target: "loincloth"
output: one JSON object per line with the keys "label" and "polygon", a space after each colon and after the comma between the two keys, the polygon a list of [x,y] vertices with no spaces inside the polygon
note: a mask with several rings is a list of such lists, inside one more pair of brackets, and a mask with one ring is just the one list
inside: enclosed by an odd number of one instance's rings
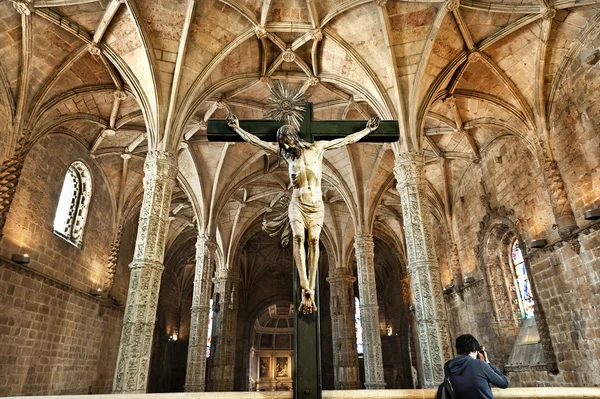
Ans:
{"label": "loincloth", "polygon": [[310,229],[311,227],[318,226],[322,227],[324,218],[324,205],[321,199],[315,204],[311,204],[303,202],[298,198],[293,195],[289,205],[288,214],[290,223],[299,222],[303,225],[305,229]]}

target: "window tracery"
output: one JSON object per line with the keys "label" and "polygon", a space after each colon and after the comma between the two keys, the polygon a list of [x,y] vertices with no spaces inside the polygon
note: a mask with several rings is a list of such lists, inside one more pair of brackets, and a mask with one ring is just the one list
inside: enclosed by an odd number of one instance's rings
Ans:
{"label": "window tracery", "polygon": [[83,239],[83,234],[88,212],[92,189],[91,175],[86,165],[80,161],[75,161],[69,167],[66,173],[58,204],[53,227],[54,233],[58,235],[76,246],[81,247]]}

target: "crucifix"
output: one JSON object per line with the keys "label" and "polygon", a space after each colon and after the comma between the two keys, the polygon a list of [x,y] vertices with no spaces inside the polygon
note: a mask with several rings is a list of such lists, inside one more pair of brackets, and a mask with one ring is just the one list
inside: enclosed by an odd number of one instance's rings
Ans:
{"label": "crucifix", "polygon": [[[277,154],[285,159],[293,189],[288,211],[289,221],[293,236],[293,252],[302,294],[298,307],[298,294],[294,293],[295,307],[300,311],[295,314],[295,379],[294,397],[321,398],[319,319],[316,315],[318,299],[317,286],[317,268],[319,253],[319,238],[323,226],[324,212],[321,188],[323,154],[327,150],[337,148],[359,141],[368,135],[371,142],[388,142],[398,140],[399,132],[397,121],[381,122],[376,116],[366,122],[348,121],[313,121],[312,103],[305,102],[307,96],[290,89],[279,81],[275,81],[266,115],[276,121],[240,121],[232,114],[228,115],[225,122],[209,120],[207,133],[209,141],[247,141],[268,153]],[[308,255],[303,246],[308,242]],[[347,135],[343,133],[353,130],[357,132]],[[308,118],[302,118],[306,110]],[[379,134],[372,134],[376,129]],[[305,317],[298,317],[301,312]],[[295,282],[294,291],[298,288]]]}

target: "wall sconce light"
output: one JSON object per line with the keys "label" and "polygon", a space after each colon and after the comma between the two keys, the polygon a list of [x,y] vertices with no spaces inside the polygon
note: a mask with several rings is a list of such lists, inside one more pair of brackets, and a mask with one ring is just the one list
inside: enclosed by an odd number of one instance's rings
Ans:
{"label": "wall sconce light", "polygon": [[539,239],[537,240],[532,240],[531,243],[531,248],[543,248],[546,246],[547,242],[547,240],[543,239]]}
{"label": "wall sconce light", "polygon": [[596,220],[600,219],[600,208],[596,208],[585,212],[584,215],[585,220]]}
{"label": "wall sconce light", "polygon": [[97,297],[102,295],[102,291],[99,287],[98,289],[91,288],[89,291],[90,295]]}
{"label": "wall sconce light", "polygon": [[15,262],[15,263],[26,264],[30,263],[30,258],[28,254],[12,254],[11,259],[11,260]]}
{"label": "wall sconce light", "polygon": [[443,294],[445,294],[447,295],[452,293],[454,288],[454,283],[453,283],[448,286],[443,288]]}
{"label": "wall sconce light", "polygon": [[475,282],[475,278],[473,276],[469,276],[467,277],[463,280],[464,284],[471,284]]}
{"label": "wall sconce light", "polygon": [[416,311],[415,310],[415,306],[414,305],[410,305],[409,307],[409,311],[412,312]]}
{"label": "wall sconce light", "polygon": [[178,339],[178,335],[176,333],[172,333],[174,334],[170,335],[168,340],[171,342],[176,342]]}
{"label": "wall sconce light", "polygon": [[116,298],[112,297],[113,303],[114,305],[118,307],[122,307],[124,305],[122,301]]}

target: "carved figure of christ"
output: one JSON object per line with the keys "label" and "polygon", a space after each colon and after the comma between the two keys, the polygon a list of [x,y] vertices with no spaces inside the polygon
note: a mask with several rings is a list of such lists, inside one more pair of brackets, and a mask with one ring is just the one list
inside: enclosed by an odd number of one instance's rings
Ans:
{"label": "carved figure of christ", "polygon": [[[247,142],[256,146],[269,153],[276,154],[280,152],[287,163],[290,180],[293,190],[288,211],[289,219],[293,237],[293,252],[302,290],[302,298],[299,310],[305,314],[311,313],[317,310],[314,297],[319,256],[319,239],[323,225],[324,213],[324,207],[321,188],[323,155],[325,151],[341,147],[358,141],[379,127],[380,120],[376,117],[370,119],[363,130],[338,139],[310,143],[300,139],[297,129],[290,125],[283,125],[277,132],[277,143],[270,143],[262,140],[241,128],[237,117],[231,114],[226,119],[228,125]],[[304,247],[305,238],[308,240],[308,254],[306,254]]]}

